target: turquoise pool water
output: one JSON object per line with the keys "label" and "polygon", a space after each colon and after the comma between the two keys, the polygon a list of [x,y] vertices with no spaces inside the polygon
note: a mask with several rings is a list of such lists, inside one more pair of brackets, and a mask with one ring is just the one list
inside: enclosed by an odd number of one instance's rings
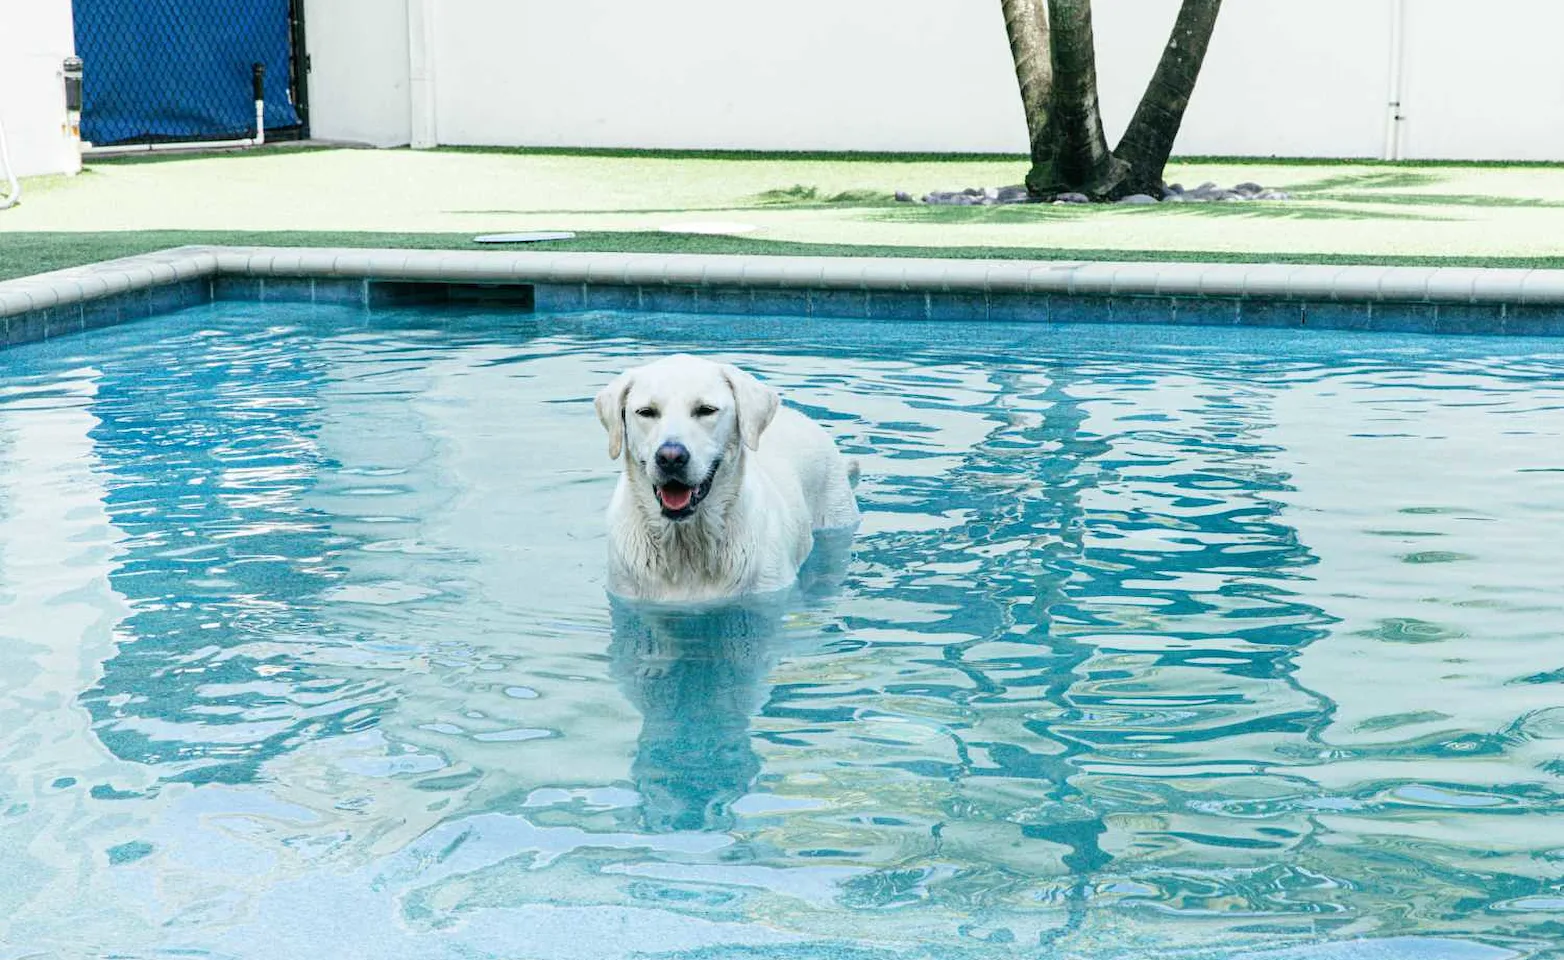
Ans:
{"label": "turquoise pool water", "polygon": [[[963,326],[590,314],[562,318],[226,304],[0,356],[0,960],[27,958],[844,958],[1492,958],[1545,955],[1564,935],[1564,364],[1557,344],[1159,328]],[[683,349],[718,352],[776,383],[863,461],[865,521],[844,568],[817,563],[809,592],[784,604],[652,617],[604,596],[602,513],[615,476],[589,398],[610,375],[646,356]]]}

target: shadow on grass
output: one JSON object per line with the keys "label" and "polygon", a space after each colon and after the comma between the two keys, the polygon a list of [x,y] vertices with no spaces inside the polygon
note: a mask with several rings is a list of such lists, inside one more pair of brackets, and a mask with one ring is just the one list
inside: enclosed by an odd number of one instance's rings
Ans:
{"label": "shadow on grass", "polygon": [[1564,208],[1564,202],[1537,198],[1478,194],[1382,192],[1437,185],[1446,181],[1448,177],[1430,173],[1402,170],[1340,176],[1290,185],[1285,188],[1301,199],[1342,203],[1505,208]]}
{"label": "shadow on grass", "polygon": [[706,206],[685,206],[673,208],[515,209],[448,210],[444,213],[463,215],[505,215],[510,216],[533,215],[671,215],[721,213],[734,213],[781,208],[793,210],[887,207],[897,205],[893,195],[882,191],[862,189],[826,194],[814,185],[796,184],[790,187],[768,190],[748,198],[746,202]]}
{"label": "shadow on grass", "polygon": [[1402,170],[1336,176],[1313,181],[1289,185],[1285,188],[1294,193],[1307,193],[1348,189],[1378,190],[1383,189],[1403,189],[1432,185],[1444,182],[1446,177],[1425,172]]}
{"label": "shadow on grass", "polygon": [[1346,194],[1323,193],[1309,195],[1308,199],[1355,203],[1427,206],[1452,206],[1482,208],[1527,209],[1564,209],[1564,201],[1546,200],[1538,198],[1500,196],[1473,194],[1410,194],[1398,193],[1376,194]]}
{"label": "shadow on grass", "polygon": [[1164,205],[1160,210],[1174,215],[1197,216],[1230,219],[1250,219],[1292,221],[1382,221],[1458,222],[1460,218],[1433,214],[1365,209],[1346,206],[1328,206],[1304,201],[1264,202],[1172,204]]}
{"label": "shadow on grass", "polygon": [[757,195],[754,199],[760,206],[803,206],[808,207],[831,206],[866,206],[891,204],[896,202],[893,195],[877,190],[850,190],[828,195],[812,185],[796,184],[787,188],[769,190]]}
{"label": "shadow on grass", "polygon": [[1074,220],[1092,216],[1145,217],[1167,216],[1278,221],[1402,221],[1448,222],[1459,218],[1404,211],[1387,211],[1338,206],[1326,206],[1296,201],[1251,202],[1171,203],[1149,206],[1021,204],[989,207],[931,206],[901,204],[893,208],[869,211],[854,219],[880,223],[947,225],[1021,225],[1053,220]]}

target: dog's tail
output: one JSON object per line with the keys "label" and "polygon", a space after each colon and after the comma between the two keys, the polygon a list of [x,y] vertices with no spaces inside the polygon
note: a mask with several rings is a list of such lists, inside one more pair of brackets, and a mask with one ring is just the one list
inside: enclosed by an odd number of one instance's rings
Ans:
{"label": "dog's tail", "polygon": [[848,459],[847,470],[847,476],[850,487],[854,488],[858,485],[861,475],[861,466],[859,461],[855,458]]}

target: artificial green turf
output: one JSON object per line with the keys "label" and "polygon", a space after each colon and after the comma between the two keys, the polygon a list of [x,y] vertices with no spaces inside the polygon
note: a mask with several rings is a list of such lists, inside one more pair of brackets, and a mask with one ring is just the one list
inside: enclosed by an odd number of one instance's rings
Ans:
{"label": "artificial green turf", "polygon": [[694,236],[647,232],[581,233],[574,240],[500,247],[473,243],[471,234],[428,233],[143,231],[118,233],[0,233],[0,280],[9,279],[185,245],[213,245],[477,250],[485,249],[820,256],[934,257],[978,259],[1221,262],[1408,266],[1564,268],[1564,257],[1443,257],[1147,251],[993,247],[985,248],[870,247],[834,244],[807,244],[721,236]]}
{"label": "artificial green turf", "polygon": [[[1028,164],[1029,158],[1021,153],[945,152],[806,151],[768,151],[725,149],[659,149],[604,147],[479,146],[443,145],[427,152],[569,157],[671,160],[708,160],[778,162],[811,161],[866,163],[948,163],[993,162]],[[1168,165],[1272,166],[1295,167],[1322,166],[1383,167],[1398,171],[1461,168],[1502,169],[1564,168],[1564,162],[1507,160],[1385,160],[1374,158],[1253,157],[1249,156],[1192,155],[1171,157]],[[256,148],[119,154],[91,157],[90,164],[164,163],[203,157],[259,157],[290,152],[316,152],[353,148],[345,144],[287,141]],[[388,149],[411,150],[408,146]]]}
{"label": "artificial green turf", "polygon": [[[1018,153],[819,151],[766,151],[744,150],[611,148],[502,146],[442,146],[433,148],[434,152],[690,160],[695,159],[761,161],[831,161],[889,163],[966,162],[1012,162],[1024,164],[1030,160],[1027,155]],[[1250,156],[1191,155],[1170,157],[1169,165],[1275,166],[1329,166],[1384,167],[1400,170],[1423,168],[1564,168],[1564,161],[1486,160],[1387,160],[1372,158],[1255,157]]]}

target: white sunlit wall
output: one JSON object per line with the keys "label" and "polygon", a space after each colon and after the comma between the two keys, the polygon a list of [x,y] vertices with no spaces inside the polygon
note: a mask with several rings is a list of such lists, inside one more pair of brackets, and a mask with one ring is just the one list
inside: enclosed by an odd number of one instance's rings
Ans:
{"label": "white sunlit wall", "polygon": [[16,0],[0,4],[0,123],[5,129],[14,171],[19,177],[76,172],[81,167],[76,141],[67,130],[63,70],[64,60],[73,54],[74,45],[71,0]]}
{"label": "white sunlit wall", "polygon": [[[1021,152],[1027,143],[998,0],[794,0],[786,4],[691,0],[642,5],[607,0],[309,0],[314,135],[381,144],[817,150]],[[1564,160],[1564,75],[1551,48],[1564,29],[1564,6],[1549,0],[1487,0],[1479,14],[1464,0],[1227,0],[1177,151],[1184,155],[1216,155]],[[1111,138],[1125,125],[1167,39],[1179,0],[1098,0],[1095,11],[1104,115]],[[1399,75],[1403,120],[1391,123],[1392,78]]]}

